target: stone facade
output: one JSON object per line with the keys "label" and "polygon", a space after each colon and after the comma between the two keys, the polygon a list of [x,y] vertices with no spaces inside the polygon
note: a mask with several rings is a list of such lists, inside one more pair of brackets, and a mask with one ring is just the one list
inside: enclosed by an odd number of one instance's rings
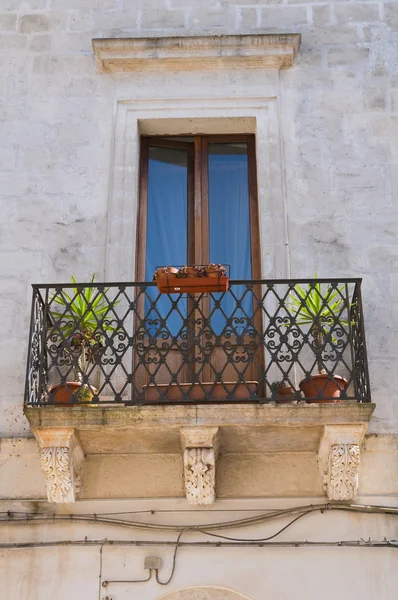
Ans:
{"label": "stone facade", "polygon": [[[264,33],[302,33],[302,46],[294,67],[280,72],[278,114],[283,152],[284,196],[274,212],[280,214],[276,241],[267,235],[263,276],[363,275],[365,310],[373,395],[378,405],[371,429],[378,432],[395,432],[398,420],[394,398],[397,376],[391,362],[397,359],[394,338],[397,245],[395,233],[398,221],[395,198],[397,178],[398,78],[395,40],[397,20],[395,2],[264,2],[164,0],[127,2],[106,0],[78,3],[9,1],[2,4],[0,17],[1,39],[1,207],[3,216],[1,252],[3,301],[2,338],[7,340],[1,355],[3,391],[1,401],[4,413],[1,425],[3,436],[30,434],[21,410],[31,281],[67,281],[72,272],[79,280],[87,280],[94,271],[101,280],[105,275],[112,153],[116,83],[124,86],[123,96],[133,99],[160,88],[166,97],[178,93],[178,77],[106,76],[95,73],[92,38]],[[236,87],[246,87],[243,75],[234,79]],[[223,85],[223,78],[211,92],[217,98]],[[128,236],[134,238],[132,221]]]}
{"label": "stone facade", "polygon": [[[398,493],[397,312],[395,299],[398,291],[398,2],[262,0],[3,0],[0,7],[0,207],[3,215],[0,231],[1,358],[0,363],[0,511],[49,519],[68,514],[93,515],[92,523],[80,523],[0,524],[6,543],[76,542],[75,547],[0,548],[0,597],[21,600],[80,597],[124,600],[135,594],[142,600],[261,600],[266,597],[318,597],[320,588],[325,599],[352,597],[388,599],[396,592],[397,577],[392,548],[178,547],[175,575],[172,555],[177,535],[126,530],[99,523],[96,515],[114,513],[175,526],[198,527],[210,522],[245,518],[263,511],[328,502],[350,502],[396,506]],[[364,309],[373,400],[377,405],[367,430],[347,422],[347,435],[326,420],[307,425],[305,436],[286,412],[282,439],[280,423],[253,423],[247,432],[247,413],[223,425],[213,416],[208,422],[198,410],[171,430],[172,417],[163,415],[131,440],[120,423],[105,436],[100,423],[89,422],[80,442],[77,423],[63,427],[65,436],[39,437],[40,449],[22,409],[32,282],[88,281],[94,271],[98,280],[134,280],[139,134],[183,134],[192,133],[256,133],[263,277],[363,277]],[[251,69],[248,64],[228,70],[218,58],[202,70],[198,60],[182,71],[171,62],[165,69],[101,69],[94,55],[92,39],[254,35],[301,34],[301,48]],[[396,516],[337,512],[307,516],[277,540],[314,540],[327,543],[340,540],[396,540]],[[286,520],[224,531],[225,536],[265,540],[286,524]],[[143,580],[144,557],[161,556],[164,565],[147,582],[101,587],[102,580]],[[107,448],[129,438],[130,450],[112,454]],[[207,441],[194,436],[199,426],[210,433]],[[205,541],[191,531],[189,541]],[[160,586],[170,575],[174,575],[168,588]],[[120,540],[111,547],[105,540]]]}

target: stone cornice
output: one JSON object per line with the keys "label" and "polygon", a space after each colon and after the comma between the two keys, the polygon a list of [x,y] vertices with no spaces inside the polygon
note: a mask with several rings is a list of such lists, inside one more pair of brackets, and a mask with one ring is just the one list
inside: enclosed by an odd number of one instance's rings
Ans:
{"label": "stone cornice", "polygon": [[185,71],[217,69],[227,70],[239,68],[244,69],[278,69],[291,66],[300,46],[301,35],[296,33],[286,34],[228,35],[180,37],[140,38],[102,38],[92,40],[98,72],[109,73],[143,71]]}
{"label": "stone cornice", "polygon": [[375,403],[359,403],[347,401],[340,404],[310,404],[300,403],[296,405],[252,404],[173,405],[109,406],[105,407],[76,405],[72,407],[51,406],[25,407],[24,412],[32,428],[47,428],[63,427],[94,429],[106,427],[119,428],[140,428],[172,426],[178,427],[199,425],[212,426],[244,426],[297,426],[348,425],[354,423],[368,423],[375,408]]}

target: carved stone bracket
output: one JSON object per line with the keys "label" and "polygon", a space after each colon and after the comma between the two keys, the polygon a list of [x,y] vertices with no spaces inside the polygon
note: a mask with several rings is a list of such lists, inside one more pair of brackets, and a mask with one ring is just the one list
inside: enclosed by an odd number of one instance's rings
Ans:
{"label": "carved stone bracket", "polygon": [[362,424],[355,426],[326,426],[324,432],[319,451],[319,465],[323,486],[329,499],[338,501],[351,500],[355,498],[358,489],[359,481],[360,445],[364,436],[366,429]]}
{"label": "carved stone bracket", "polygon": [[218,451],[218,428],[210,427],[187,427],[181,429],[181,437],[184,454],[184,474],[186,498],[191,505],[212,504],[215,500],[215,480],[216,462]]}
{"label": "carved stone bracket", "polygon": [[324,477],[324,487],[330,500],[347,500],[354,499],[358,490],[359,480],[360,446],[356,444],[335,444],[331,446],[329,457],[329,462],[328,469]]}
{"label": "carved stone bracket", "polygon": [[45,477],[47,497],[49,502],[60,503],[64,503],[75,502],[82,487],[83,479],[84,454],[77,436],[73,428],[66,428],[64,429],[50,429],[36,430],[35,434],[41,448],[41,464]]}

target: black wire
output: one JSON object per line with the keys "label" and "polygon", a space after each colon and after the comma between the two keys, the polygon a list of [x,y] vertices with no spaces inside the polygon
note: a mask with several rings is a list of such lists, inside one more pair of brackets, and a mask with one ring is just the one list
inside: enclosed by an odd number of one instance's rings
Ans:
{"label": "black wire", "polygon": [[73,521],[97,524],[117,525],[132,528],[155,529],[159,530],[178,531],[196,530],[205,529],[228,529],[238,527],[245,527],[249,525],[254,525],[260,522],[266,522],[275,518],[283,518],[289,514],[300,513],[310,510],[312,512],[325,510],[327,505],[322,504],[320,505],[310,505],[286,509],[282,509],[269,513],[232,521],[226,521],[219,523],[210,523],[206,524],[201,527],[196,525],[162,525],[154,523],[129,521],[121,519],[111,519],[102,517],[98,514],[91,515],[79,514],[53,514],[52,517],[47,515],[38,515],[35,513],[25,513],[24,516],[17,517],[7,516],[7,518],[0,518],[0,523],[4,523],[9,525],[28,522],[32,524],[49,521],[54,522],[69,522]]}
{"label": "black wire", "polygon": [[255,538],[251,539],[247,538],[236,538],[213,533],[200,529],[195,531],[199,531],[204,534],[214,537],[231,541],[242,542],[265,542],[273,539],[278,536],[282,533],[297,521],[303,517],[314,511],[310,510],[299,515],[292,520],[286,525],[274,534],[265,538]]}
{"label": "black wire", "polygon": [[158,573],[157,569],[156,572],[156,580],[158,584],[163,585],[168,585],[171,581],[173,577],[175,571],[176,563],[177,552],[179,547],[179,543],[182,536],[185,532],[187,530],[182,530],[179,534],[176,541],[176,544],[173,557],[172,569],[169,577],[167,581],[163,582],[159,580]]}

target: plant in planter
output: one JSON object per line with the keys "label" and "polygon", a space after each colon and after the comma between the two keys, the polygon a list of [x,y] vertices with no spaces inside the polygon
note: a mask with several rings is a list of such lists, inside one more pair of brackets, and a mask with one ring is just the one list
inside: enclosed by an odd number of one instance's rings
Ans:
{"label": "plant in planter", "polygon": [[168,277],[172,278],[177,277],[178,271],[178,269],[174,267],[170,266],[166,266],[164,267],[159,267],[155,272],[153,276],[153,281],[156,281],[161,278],[168,278]]}
{"label": "plant in planter", "polygon": [[[50,315],[54,323],[50,334],[54,340],[62,336],[63,340],[58,347],[63,356],[65,363],[74,367],[74,375],[76,380],[52,386],[49,391],[56,403],[71,403],[74,395],[80,402],[91,402],[97,391],[88,381],[88,372],[91,365],[98,363],[103,352],[104,332],[116,330],[105,319],[110,307],[103,292],[99,292],[93,286],[80,289],[74,287],[70,296],[64,289],[61,293],[55,293],[49,302],[60,306],[65,310],[51,310]],[[72,283],[76,284],[75,279],[72,275]],[[94,283],[95,274],[90,281]]]}
{"label": "plant in planter", "polygon": [[207,275],[210,277],[225,277],[227,272],[226,267],[221,264],[217,264],[211,263],[206,267]]}
{"label": "plant in planter", "polygon": [[195,271],[196,267],[194,266],[189,266],[185,265],[179,269],[176,275],[176,278],[184,279],[189,277],[193,277],[197,276]]}
{"label": "plant in planter", "polygon": [[[223,265],[210,264],[208,265],[186,265],[178,269],[170,267],[163,267],[158,269],[154,275],[158,288],[161,293],[192,293],[215,292],[223,292],[228,290],[228,285],[229,279],[227,276],[227,268]],[[170,269],[173,269],[172,275],[170,277]]]}
{"label": "plant in planter", "polygon": [[279,404],[291,403],[294,401],[300,400],[300,392],[298,392],[287,383],[284,381],[276,381],[271,383],[271,388],[272,398]]}
{"label": "plant in planter", "polygon": [[333,373],[328,372],[325,366],[325,345],[329,344],[337,349],[337,340],[333,333],[339,330],[342,325],[349,325],[348,320],[343,318],[345,310],[345,301],[340,293],[343,288],[334,288],[330,285],[323,291],[321,283],[308,284],[305,290],[297,283],[288,298],[287,308],[293,320],[288,323],[288,327],[295,324],[307,326],[312,340],[310,346],[315,356],[318,374],[308,376],[300,382],[299,387],[303,392],[308,402],[341,402],[340,398],[344,393],[348,384],[345,378]]}

